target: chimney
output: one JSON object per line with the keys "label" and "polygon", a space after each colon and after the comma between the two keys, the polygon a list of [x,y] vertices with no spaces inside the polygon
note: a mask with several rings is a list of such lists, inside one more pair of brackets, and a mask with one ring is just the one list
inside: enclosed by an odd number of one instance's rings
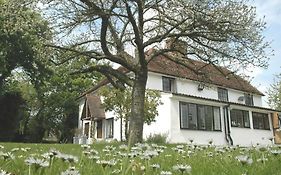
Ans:
{"label": "chimney", "polygon": [[187,44],[186,42],[176,38],[169,38],[164,42],[166,42],[165,45],[165,49],[169,49],[176,50],[173,52],[177,52],[175,53],[185,56],[187,55]]}

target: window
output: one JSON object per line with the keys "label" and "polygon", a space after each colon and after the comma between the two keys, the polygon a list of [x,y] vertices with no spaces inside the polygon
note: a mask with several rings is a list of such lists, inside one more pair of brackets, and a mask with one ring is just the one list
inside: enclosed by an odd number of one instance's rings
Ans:
{"label": "window", "polygon": [[180,102],[180,125],[181,129],[189,129],[200,130],[215,131],[219,131],[221,130],[220,111],[219,107],[215,107],[206,105],[195,104],[191,103]]}
{"label": "window", "polygon": [[249,113],[248,111],[233,109],[230,112],[231,122],[231,126],[234,127],[246,128],[250,128]]}
{"label": "window", "polygon": [[170,92],[175,92],[175,87],[174,83],[175,85],[175,80],[174,78],[166,77],[162,77],[163,91]]}
{"label": "window", "polygon": [[106,138],[113,138],[113,129],[114,119],[112,118],[108,118],[110,119],[106,119]]}
{"label": "window", "polygon": [[228,90],[223,88],[218,88],[218,99],[222,101],[228,101]]}
{"label": "window", "polygon": [[253,106],[254,104],[253,99],[253,95],[249,94],[244,94],[245,100],[245,104],[248,105]]}
{"label": "window", "polygon": [[270,129],[269,122],[268,114],[264,113],[260,113],[254,112],[252,113],[253,123],[254,129],[263,129],[268,130]]}

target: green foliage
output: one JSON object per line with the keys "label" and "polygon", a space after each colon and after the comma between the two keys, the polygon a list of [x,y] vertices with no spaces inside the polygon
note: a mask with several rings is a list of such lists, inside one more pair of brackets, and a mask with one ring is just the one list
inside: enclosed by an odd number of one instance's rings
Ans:
{"label": "green foliage", "polygon": [[[125,130],[123,131],[125,134],[126,139],[128,139],[128,133],[129,121],[131,113],[132,97],[131,92],[132,92],[130,87],[127,87],[126,90],[122,90],[114,88],[110,86],[106,86],[102,88],[101,88],[99,92],[100,95],[104,97],[103,100],[103,107],[104,105],[106,111],[114,111],[117,119],[120,119],[125,122]],[[157,107],[162,104],[161,100],[160,99],[160,93],[159,91],[151,90],[146,90],[144,109],[144,123],[145,123],[149,125],[150,123],[155,121],[155,117],[158,116],[158,112]]]}
{"label": "green foliage", "polygon": [[29,7],[31,3],[28,5],[24,3],[20,3],[15,0],[6,1],[0,2],[0,71],[0,89],[11,75],[15,69],[19,69],[26,72],[26,73],[34,83],[39,83],[49,72],[46,66],[47,64],[48,48],[44,47],[44,43],[49,40],[51,36],[50,31],[48,27],[48,23],[36,12]]}
{"label": "green foliage", "polygon": [[[104,97],[103,102],[103,107],[104,105],[106,111],[114,111],[117,116],[117,118],[122,118],[126,120],[128,120],[130,116],[131,112],[132,97],[131,92],[132,92],[130,87],[127,87],[126,90],[122,90],[114,88],[110,86],[104,86],[99,92],[100,95]],[[146,90],[144,110],[144,122],[149,125],[150,123],[155,121],[155,117],[159,115],[158,114],[157,107],[162,104],[161,100],[160,99],[160,92],[155,90]]]}
{"label": "green foliage", "polygon": [[268,91],[268,99],[269,105],[273,108],[277,110],[281,110],[281,76],[280,74],[277,78],[279,79],[273,84],[271,86]]}
{"label": "green foliage", "polygon": [[163,134],[151,134],[146,138],[145,142],[150,143],[163,144],[167,143],[167,135]]}

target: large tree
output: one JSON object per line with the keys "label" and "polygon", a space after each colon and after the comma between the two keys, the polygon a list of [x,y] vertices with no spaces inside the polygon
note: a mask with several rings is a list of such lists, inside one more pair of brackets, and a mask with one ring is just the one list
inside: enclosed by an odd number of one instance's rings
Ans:
{"label": "large tree", "polygon": [[[49,19],[53,18],[54,26],[61,31],[59,36],[65,38],[49,45],[61,49],[68,50],[87,57],[90,63],[90,60],[96,60],[99,64],[90,64],[81,67],[78,71],[82,72],[97,71],[105,75],[115,87],[123,88],[123,84],[127,84],[132,86],[132,98],[130,124],[130,143],[134,143],[142,141],[144,117],[144,103],[149,61],[162,54],[166,55],[168,59],[177,63],[183,64],[197,73],[199,72],[192,67],[187,65],[187,58],[199,59],[209,64],[226,66],[231,65],[232,70],[250,65],[257,66],[266,66],[267,58],[265,50],[268,46],[261,34],[265,27],[264,21],[257,19],[255,8],[248,4],[243,0],[204,0],[200,1],[186,0],[98,0],[49,0],[48,8],[46,15]],[[164,48],[159,46],[165,41],[171,37],[175,41],[179,39],[185,42],[187,50],[184,56],[172,56],[171,52],[183,52],[176,47]],[[122,71],[118,71],[108,64],[102,64],[106,61],[117,63],[129,71],[133,74],[127,74]],[[146,56],[146,50],[152,47],[156,47],[155,51]],[[82,47],[85,51],[80,51]]]}

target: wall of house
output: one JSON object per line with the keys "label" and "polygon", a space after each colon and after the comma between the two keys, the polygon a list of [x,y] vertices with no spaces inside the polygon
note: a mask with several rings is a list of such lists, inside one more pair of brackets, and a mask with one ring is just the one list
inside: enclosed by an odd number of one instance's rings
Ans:
{"label": "wall of house", "polygon": [[83,98],[82,97],[79,101],[79,108],[78,123],[78,128],[82,128],[82,122],[81,118],[83,110],[83,108],[85,104],[85,99]]}
{"label": "wall of house", "polygon": [[147,138],[151,135],[160,134],[166,136],[168,140],[169,140],[171,136],[169,131],[171,130],[171,119],[173,116],[171,113],[171,103],[170,98],[172,95],[168,93],[161,93],[161,101],[163,104],[158,106],[157,111],[158,109],[159,115],[155,117],[155,122],[153,122],[149,125],[145,124],[144,126],[144,130],[143,134],[145,140]]}
{"label": "wall of house", "polygon": [[[235,145],[239,145],[248,146],[260,144],[261,145],[268,145],[273,144],[271,143],[273,142],[268,139],[273,138],[273,134],[272,121],[270,116],[270,112],[269,114],[268,111],[256,109],[247,108],[247,107],[236,106],[232,105],[231,108],[249,111],[250,127],[251,128],[247,128],[231,127],[231,128],[231,136],[233,140],[233,144]],[[254,129],[253,126],[253,119],[252,112],[255,112],[268,113],[268,115],[270,130]],[[231,122],[230,125],[231,126]]]}
{"label": "wall of house", "polygon": [[[178,93],[196,96],[207,98],[216,99],[218,99],[218,95],[217,88],[219,86],[213,85],[208,85],[201,91],[198,90],[198,88],[199,82],[194,81],[181,78],[173,77],[171,77],[177,79],[175,80],[176,86],[176,92]],[[162,90],[162,76],[167,76],[165,75],[159,74],[157,73],[149,72],[148,77],[147,88],[151,89]],[[232,102],[239,103],[238,99],[240,96],[244,96],[244,92],[237,90],[227,88],[228,90],[228,97],[230,102]],[[262,97],[259,95],[254,95],[253,98],[254,102],[254,106],[262,106]],[[244,101],[240,103],[245,103]]]}
{"label": "wall of house", "polygon": [[[211,104],[210,102],[196,99],[183,97],[176,96],[175,98],[175,96],[171,98],[171,114],[172,118],[171,123],[171,135],[170,142],[173,143],[189,143],[189,140],[192,139],[194,140],[194,143],[201,144],[208,144],[211,139],[215,145],[226,145],[227,143],[225,139],[224,126],[223,113],[222,104],[213,102]],[[180,101],[206,105],[210,105],[220,107],[221,123],[221,131],[208,131],[196,130],[182,129],[181,130],[180,125],[179,100]]]}

